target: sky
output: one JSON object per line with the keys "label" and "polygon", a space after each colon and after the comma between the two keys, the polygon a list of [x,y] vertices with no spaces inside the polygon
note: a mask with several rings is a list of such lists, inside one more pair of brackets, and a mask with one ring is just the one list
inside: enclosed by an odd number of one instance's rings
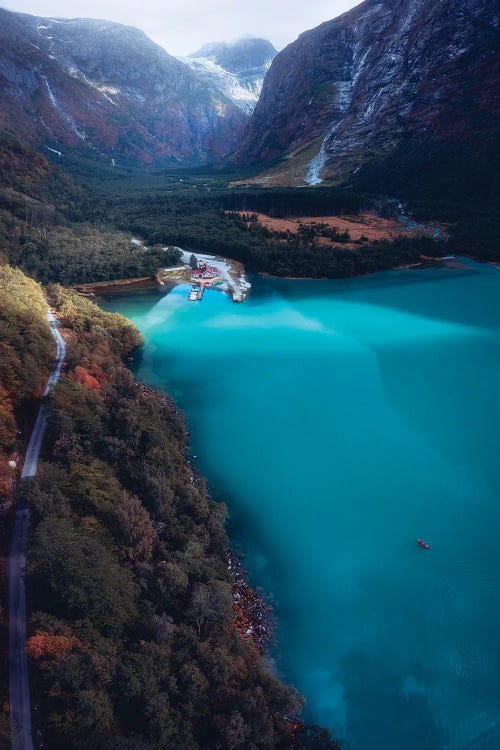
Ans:
{"label": "sky", "polygon": [[246,36],[266,37],[279,49],[294,41],[300,33],[336,16],[358,4],[360,0],[0,0],[0,6],[11,10],[45,16],[100,18],[138,27],[145,31],[152,39],[174,55],[186,55],[193,52],[206,42],[217,41],[230,41]]}

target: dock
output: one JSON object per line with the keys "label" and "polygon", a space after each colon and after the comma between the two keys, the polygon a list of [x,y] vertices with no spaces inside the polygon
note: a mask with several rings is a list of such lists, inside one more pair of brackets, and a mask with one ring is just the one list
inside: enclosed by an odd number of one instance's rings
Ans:
{"label": "dock", "polygon": [[251,285],[245,278],[243,269],[237,272],[231,264],[226,259],[213,256],[190,253],[183,251],[182,258],[185,264],[182,268],[183,272],[190,273],[191,289],[188,296],[189,301],[201,301],[205,288],[220,288],[229,294],[234,302],[243,302],[246,298]]}
{"label": "dock", "polygon": [[204,291],[204,286],[199,286],[201,287],[193,287],[190,292],[188,297],[189,301],[199,301],[202,299]]}

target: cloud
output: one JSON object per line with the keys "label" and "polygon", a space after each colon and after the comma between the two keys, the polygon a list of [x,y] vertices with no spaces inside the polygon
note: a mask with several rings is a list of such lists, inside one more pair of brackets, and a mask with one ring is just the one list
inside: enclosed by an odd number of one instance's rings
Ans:
{"label": "cloud", "polygon": [[209,41],[231,40],[245,36],[256,36],[268,38],[279,50],[294,40],[300,33],[336,16],[357,4],[356,0],[310,0],[306,3],[301,0],[218,0],[150,0],[53,0],[4,0],[3,6],[11,10],[45,16],[101,18],[141,28],[156,42],[175,55],[187,55]]}

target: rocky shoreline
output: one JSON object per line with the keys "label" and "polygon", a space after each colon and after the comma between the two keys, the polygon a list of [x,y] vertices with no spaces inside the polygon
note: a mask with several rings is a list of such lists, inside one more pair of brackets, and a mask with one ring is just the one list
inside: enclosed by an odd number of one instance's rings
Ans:
{"label": "rocky shoreline", "polygon": [[242,564],[243,556],[234,550],[229,549],[226,554],[227,566],[233,580],[233,605],[235,616],[235,628],[242,638],[252,641],[261,655],[263,655],[268,645],[273,641],[276,623],[272,607],[266,602],[262,596],[249,585],[247,572]]}
{"label": "rocky shoreline", "polygon": [[[230,548],[225,552],[225,561],[232,580],[232,588],[234,619],[234,626],[241,637],[253,643],[262,657],[266,649],[273,641],[276,625],[273,607],[265,601],[264,596],[250,586],[248,580],[248,574],[242,563],[244,556],[235,550]],[[180,414],[183,419],[184,415],[175,403],[171,395],[160,390],[163,402],[170,410]],[[186,449],[186,459],[193,472],[192,481],[200,477],[191,459]],[[148,385],[136,382],[144,392],[159,391]]]}

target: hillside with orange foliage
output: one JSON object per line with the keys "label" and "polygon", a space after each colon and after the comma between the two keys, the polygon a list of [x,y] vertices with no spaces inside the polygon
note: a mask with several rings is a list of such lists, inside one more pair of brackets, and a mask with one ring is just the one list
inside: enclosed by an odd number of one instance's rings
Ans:
{"label": "hillside with orange foliage", "polygon": [[27,651],[30,658],[34,660],[40,660],[46,658],[56,658],[61,655],[71,653],[73,650],[82,648],[82,643],[73,634],[55,634],[47,632],[38,632],[29,638],[27,644]]}
{"label": "hillside with orange foliage", "polygon": [[[73,371],[73,377],[83,386],[101,393],[101,386],[105,379],[104,375],[98,366],[94,363],[91,369],[98,372],[93,373],[83,367],[77,365]],[[101,381],[97,376],[100,372]]]}
{"label": "hillside with orange foliage", "polygon": [[[321,245],[332,247],[338,246],[339,242],[318,233],[323,229],[332,229],[342,234],[347,232],[351,241],[341,243],[344,248],[354,249],[359,241],[374,242],[385,240],[391,241],[401,237],[415,236],[415,231],[410,231],[402,224],[395,219],[383,217],[371,212],[366,212],[353,216],[328,216],[289,218],[279,218],[256,212],[251,214],[258,223],[274,234],[287,233],[297,235],[305,228],[316,231],[315,240]],[[238,214],[243,218],[248,217],[248,212],[239,211]],[[431,234],[422,229],[419,233],[423,235]]]}

